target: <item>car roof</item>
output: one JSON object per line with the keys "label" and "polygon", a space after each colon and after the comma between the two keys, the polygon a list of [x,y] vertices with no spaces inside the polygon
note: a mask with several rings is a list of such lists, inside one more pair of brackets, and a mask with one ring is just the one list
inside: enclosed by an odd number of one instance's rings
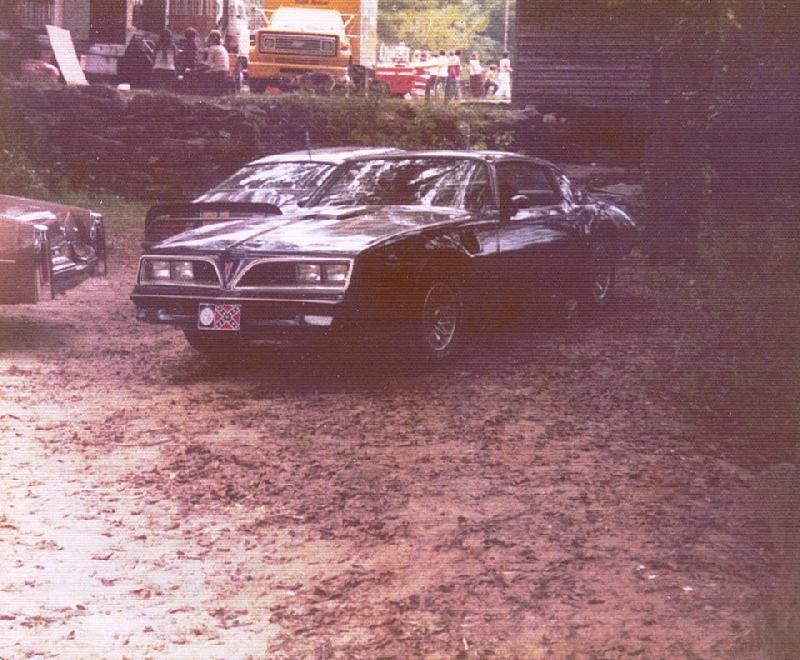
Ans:
{"label": "car roof", "polygon": [[249,166],[269,164],[283,162],[298,162],[309,161],[327,163],[337,165],[346,162],[347,160],[383,156],[398,153],[404,153],[401,149],[385,147],[334,147],[295,151],[271,155],[249,162]]}
{"label": "car roof", "polygon": [[558,169],[556,165],[549,161],[536,157],[517,153],[489,150],[428,150],[424,151],[402,152],[406,155],[416,157],[442,157],[465,158],[472,158],[482,160],[489,162],[495,162],[512,159],[515,160],[523,160]]}

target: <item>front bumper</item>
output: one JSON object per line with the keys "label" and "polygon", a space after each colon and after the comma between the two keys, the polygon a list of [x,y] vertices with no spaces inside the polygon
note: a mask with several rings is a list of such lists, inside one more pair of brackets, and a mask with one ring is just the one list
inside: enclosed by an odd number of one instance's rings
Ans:
{"label": "front bumper", "polygon": [[262,62],[251,60],[248,64],[248,80],[263,80],[288,81],[300,75],[307,73],[323,73],[331,75],[336,80],[344,80],[348,74],[348,66],[334,65],[330,63],[303,63],[281,62]]}
{"label": "front bumper", "polygon": [[[351,315],[347,313],[344,303],[331,303],[264,300],[214,296],[173,297],[135,293],[130,297],[136,306],[136,316],[138,320],[153,324],[171,325],[181,329],[219,335],[234,335],[246,340],[276,340],[288,343],[336,334],[346,327],[351,329],[362,324],[353,322]],[[200,305],[209,304],[237,304],[241,306],[240,330],[235,331],[200,329],[198,322]]]}

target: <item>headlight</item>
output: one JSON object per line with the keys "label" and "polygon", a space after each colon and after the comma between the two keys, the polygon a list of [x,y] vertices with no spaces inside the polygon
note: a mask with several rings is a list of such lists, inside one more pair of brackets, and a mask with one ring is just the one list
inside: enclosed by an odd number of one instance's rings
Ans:
{"label": "headlight", "polygon": [[323,274],[324,284],[332,286],[342,285],[346,283],[349,269],[349,265],[345,263],[330,263],[323,265]]}
{"label": "headlight", "polygon": [[154,280],[167,280],[171,279],[170,262],[165,260],[153,260],[145,262],[144,267],[145,275],[145,279]]}
{"label": "headlight", "polygon": [[296,271],[297,283],[305,285],[317,285],[321,284],[322,277],[321,272],[321,267],[319,264],[303,263],[296,264]]}
{"label": "headlight", "polygon": [[172,275],[174,280],[181,281],[194,281],[194,272],[193,263],[189,261],[174,261],[172,264]]}

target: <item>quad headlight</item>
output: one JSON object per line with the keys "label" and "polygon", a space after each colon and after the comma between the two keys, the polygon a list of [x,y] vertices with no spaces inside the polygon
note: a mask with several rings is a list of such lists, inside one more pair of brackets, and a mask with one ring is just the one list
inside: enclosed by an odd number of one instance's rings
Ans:
{"label": "quad headlight", "polygon": [[344,288],[347,284],[350,267],[350,264],[346,262],[325,262],[321,263],[300,263],[296,264],[296,273],[297,283],[304,286],[326,286]]}
{"label": "quad headlight", "polygon": [[319,286],[342,287],[346,285],[350,268],[349,263],[343,262],[337,262],[309,263],[304,262],[296,264],[295,269],[297,283],[302,286]]}
{"label": "quad headlight", "polygon": [[325,263],[322,268],[323,276],[323,282],[328,285],[333,286],[338,286],[343,285],[347,282],[347,278],[349,273],[349,264],[345,263]]}
{"label": "quad headlight", "polygon": [[145,260],[142,265],[142,279],[154,281],[165,280],[171,280],[171,269],[170,262],[165,260]]}
{"label": "quad headlight", "polygon": [[189,261],[173,261],[171,265],[172,267],[172,280],[188,282],[194,280],[194,269],[193,262]]}
{"label": "quad headlight", "polygon": [[296,277],[298,284],[315,286],[322,284],[322,269],[320,264],[310,263],[298,263],[296,266]]}
{"label": "quad headlight", "polygon": [[145,257],[141,260],[138,280],[142,284],[187,284],[216,285],[218,281],[213,264],[204,260],[169,259]]}

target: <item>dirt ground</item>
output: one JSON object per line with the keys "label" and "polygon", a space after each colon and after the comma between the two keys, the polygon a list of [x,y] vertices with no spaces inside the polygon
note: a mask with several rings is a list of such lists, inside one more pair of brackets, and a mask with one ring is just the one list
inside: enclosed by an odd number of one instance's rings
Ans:
{"label": "dirt ground", "polygon": [[435,371],[372,361],[369,350],[323,363],[281,352],[226,366],[207,365],[174,330],[138,324],[128,297],[134,277],[136,232],[116,234],[110,277],[91,281],[53,302],[0,310],[0,657],[387,657],[476,658],[481,657],[706,658],[755,657],[763,591],[775,572],[767,528],[753,505],[753,474],[719,447],[702,421],[702,402],[690,402],[665,367],[688,357],[704,323],[690,277],[679,270],[649,268],[635,255],[620,268],[617,302],[609,311],[567,330],[540,326],[534,316],[472,339],[463,359]]}

